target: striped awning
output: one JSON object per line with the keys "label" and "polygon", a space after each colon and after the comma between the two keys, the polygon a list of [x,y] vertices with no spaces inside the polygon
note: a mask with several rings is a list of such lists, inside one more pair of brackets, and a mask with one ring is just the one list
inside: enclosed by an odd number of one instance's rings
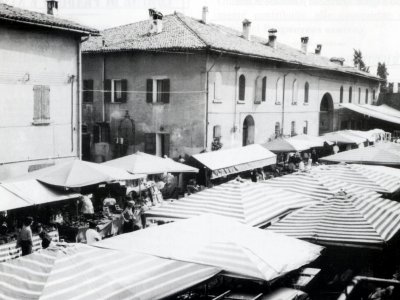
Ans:
{"label": "striped awning", "polygon": [[395,193],[400,187],[400,170],[398,169],[382,166],[376,166],[353,164],[339,164],[335,165],[327,165],[316,167],[310,171],[318,176],[323,176],[340,181],[344,183],[356,185],[364,188],[367,190],[372,190],[381,193]]}
{"label": "striped awning", "polygon": [[208,214],[159,226],[152,227],[104,240],[96,244],[97,246],[124,251],[134,251],[166,258],[218,267],[224,271],[238,275],[268,281],[283,275],[315,260],[320,254],[322,248],[316,245],[242,224],[230,218]]}
{"label": "striped awning", "polygon": [[360,195],[353,195],[340,192],[322,201],[317,204],[301,209],[290,214],[283,219],[271,225],[268,230],[294,237],[318,243],[322,245],[330,245],[356,247],[380,248],[394,236],[400,228],[400,203],[382,198],[367,198]]}
{"label": "striped awning", "polygon": [[400,144],[393,143],[389,142],[384,142],[382,143],[378,143],[372,146],[345,151],[332,155],[320,158],[320,161],[339,162],[353,163],[375,165],[400,166]]}
{"label": "striped awning", "polygon": [[57,247],[40,251],[0,265],[0,299],[7,299],[119,299],[159,299],[171,295],[188,288],[210,278],[219,272],[218,268],[191,263],[161,258],[149,255],[130,252],[124,252],[94,247],[81,244],[70,245],[63,247]]}
{"label": "striped awning", "polygon": [[270,179],[263,182],[263,184],[269,185],[269,186],[293,192],[315,200],[323,200],[342,190],[342,189],[349,193],[362,195],[369,198],[380,198],[379,194],[369,189],[366,189],[362,186],[350,184],[342,180],[311,171],[312,172],[298,172]]}
{"label": "striped awning", "polygon": [[207,213],[212,213],[235,219],[240,222],[252,226],[262,226],[273,219],[288,213],[294,210],[314,203],[315,201],[302,195],[276,188],[260,183],[236,179],[231,181],[197,193],[173,202],[167,203],[160,207],[156,207],[146,212],[146,220],[163,220],[168,221],[176,219],[185,219]]}

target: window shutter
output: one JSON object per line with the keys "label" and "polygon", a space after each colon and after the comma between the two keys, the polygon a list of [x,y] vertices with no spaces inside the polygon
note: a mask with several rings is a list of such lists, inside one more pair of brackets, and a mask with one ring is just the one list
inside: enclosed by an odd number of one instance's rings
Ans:
{"label": "window shutter", "polygon": [[153,79],[147,79],[146,86],[146,102],[148,103],[152,103],[153,101]]}
{"label": "window shutter", "polygon": [[156,134],[154,133],[145,133],[145,147],[144,152],[146,153],[155,155],[156,153]]}
{"label": "window shutter", "polygon": [[121,82],[121,97],[120,102],[125,103],[127,102],[127,81],[126,79],[122,79]]}
{"label": "window shutter", "polygon": [[41,112],[41,105],[42,91],[41,86],[37,85],[36,84],[33,88],[34,94],[34,110],[33,119],[34,121],[38,121],[40,120]]}
{"label": "window shutter", "polygon": [[106,79],[104,82],[104,102],[109,103],[111,102],[111,87],[112,81],[110,79]]}
{"label": "window shutter", "polygon": [[163,134],[164,138],[164,142],[163,147],[164,145],[163,153],[169,157],[170,155],[170,134]]}
{"label": "window shutter", "polygon": [[82,95],[83,99],[83,102],[93,102],[93,93],[94,95],[93,88],[93,80],[89,80],[83,80],[83,91]]}
{"label": "window shutter", "polygon": [[262,92],[261,99],[262,101],[266,101],[266,95],[267,81],[267,77],[263,77],[262,82]]}
{"label": "window shutter", "polygon": [[42,109],[41,107],[42,113],[42,117],[41,115],[42,120],[50,120],[50,87],[48,86],[42,86]]}
{"label": "window shutter", "polygon": [[164,79],[163,81],[162,88],[163,86],[162,93],[162,102],[165,103],[169,103],[170,99],[170,79]]}

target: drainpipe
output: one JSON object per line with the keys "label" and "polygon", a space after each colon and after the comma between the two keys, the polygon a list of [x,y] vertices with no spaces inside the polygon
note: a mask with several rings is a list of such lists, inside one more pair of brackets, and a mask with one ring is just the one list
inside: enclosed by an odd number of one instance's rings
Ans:
{"label": "drainpipe", "polygon": [[[102,78],[103,86],[102,90],[104,89],[106,77],[106,65],[105,67],[106,61],[106,55],[107,54],[103,53],[103,63]],[[104,124],[105,120],[105,91],[103,91],[102,96],[102,121]]]}
{"label": "drainpipe", "polygon": [[284,131],[284,123],[285,117],[284,119],[285,107],[285,90],[286,76],[290,74],[291,73],[286,73],[283,77],[283,86],[282,103],[282,121],[281,134],[283,137]]}
{"label": "drainpipe", "polygon": [[234,68],[235,68],[235,86],[234,103],[234,108],[233,125],[233,132],[235,133],[238,128],[236,128],[236,116],[237,112],[238,90],[238,72],[240,68],[241,67],[236,64]]}

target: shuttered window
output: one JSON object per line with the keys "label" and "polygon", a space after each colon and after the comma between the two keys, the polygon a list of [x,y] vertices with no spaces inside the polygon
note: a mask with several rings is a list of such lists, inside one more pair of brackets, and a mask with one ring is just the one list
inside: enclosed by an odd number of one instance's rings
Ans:
{"label": "shuttered window", "polygon": [[245,99],[245,95],[246,81],[245,77],[243,74],[239,76],[239,99],[237,100],[244,101]]}
{"label": "shuttered window", "polygon": [[170,79],[147,79],[146,84],[146,102],[149,103],[169,103],[170,99]]}
{"label": "shuttered window", "polygon": [[155,155],[156,153],[156,134],[154,133],[145,133],[145,147],[144,152],[146,153]]}
{"label": "shuttered window", "polygon": [[111,102],[118,103],[125,103],[127,100],[127,80],[125,79],[114,79],[113,81],[112,79],[111,92]]}
{"label": "shuttered window", "polygon": [[34,95],[34,107],[33,124],[41,125],[50,123],[50,90],[49,86],[40,85],[36,85],[33,87]]}
{"label": "shuttered window", "polygon": [[89,80],[83,80],[83,89],[82,94],[83,102],[89,103],[93,102],[93,89],[94,83],[93,85],[93,80],[87,79]]}

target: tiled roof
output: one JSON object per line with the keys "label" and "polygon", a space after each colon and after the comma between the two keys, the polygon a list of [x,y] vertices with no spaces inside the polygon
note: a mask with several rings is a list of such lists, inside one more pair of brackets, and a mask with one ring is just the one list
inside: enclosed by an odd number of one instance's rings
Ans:
{"label": "tiled roof", "polygon": [[159,51],[200,50],[223,51],[228,53],[237,54],[258,58],[280,61],[306,67],[317,68],[327,70],[337,71],[378,80],[379,78],[371,74],[359,70],[350,66],[342,66],[336,63],[331,62],[329,58],[311,53],[305,54],[301,51],[280,43],[277,43],[276,49],[267,45],[268,39],[252,36],[250,40],[245,40],[240,32],[224,26],[209,23],[205,24],[198,20],[179,13],[165,16],[163,20],[163,29],[161,33],[148,35],[149,29],[149,21],[143,21],[109,29],[103,31],[101,37],[93,37],[83,44],[83,52],[90,52],[145,51]]}
{"label": "tiled roof", "polygon": [[24,23],[28,23],[32,25],[42,26],[55,29],[68,31],[72,31],[87,35],[88,34],[93,34],[97,35],[99,31],[95,29],[87,27],[71,21],[57,18],[52,15],[45,14],[22,9],[2,3],[0,3],[0,21],[8,21]]}

